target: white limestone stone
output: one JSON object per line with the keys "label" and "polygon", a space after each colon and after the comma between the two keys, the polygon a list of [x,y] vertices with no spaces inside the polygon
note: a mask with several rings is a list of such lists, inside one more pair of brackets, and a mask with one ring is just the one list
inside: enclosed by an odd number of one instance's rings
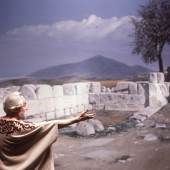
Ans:
{"label": "white limestone stone", "polygon": [[91,119],[87,121],[91,124],[92,124],[92,125],[94,128],[96,132],[100,132],[104,130],[104,126],[103,126],[102,122],[96,119]]}
{"label": "white limestone stone", "polygon": [[145,103],[145,96],[143,95],[126,95],[126,99],[125,103],[130,104],[138,105],[139,104],[140,105],[144,105]]}
{"label": "white limestone stone", "polygon": [[95,130],[93,126],[94,125],[92,125],[86,121],[82,122],[77,123],[77,126],[75,128],[76,133],[79,135],[83,136],[87,136],[95,134]]}
{"label": "white limestone stone", "polygon": [[0,100],[3,101],[6,96],[13,92],[18,91],[19,91],[20,87],[21,86],[11,86],[4,88],[0,88]]}
{"label": "white limestone stone", "polygon": [[155,84],[151,83],[149,85],[149,105],[152,106],[158,107],[161,106],[165,105],[167,102],[167,100],[165,96],[164,97],[159,86],[159,84]]}
{"label": "white limestone stone", "polygon": [[157,75],[157,79],[158,83],[164,83],[165,82],[165,78],[164,73],[160,72],[158,72]]}
{"label": "white limestone stone", "polygon": [[4,116],[5,114],[3,107],[3,102],[1,102],[0,105],[0,116]]}
{"label": "white limestone stone", "polygon": [[36,94],[37,94],[37,98],[39,99],[52,98],[53,96],[53,90],[51,86],[49,85],[37,85]]}
{"label": "white limestone stone", "polygon": [[86,82],[88,83],[84,82],[80,82],[82,83],[75,83],[76,93],[78,95],[88,94],[89,92],[90,83]]}
{"label": "white limestone stone", "polygon": [[42,113],[55,112],[55,100],[52,98],[45,98],[47,99],[43,99],[39,100],[39,104],[41,108],[41,111]]}
{"label": "white limestone stone", "polygon": [[106,93],[111,93],[111,89],[110,88],[106,88]]}
{"label": "white limestone stone", "polygon": [[170,82],[164,82],[164,85],[165,83],[169,96],[170,94]]}
{"label": "white limestone stone", "polygon": [[86,108],[84,104],[80,104],[82,105],[79,105],[79,112],[85,112],[86,110]]}
{"label": "white limestone stone", "polygon": [[124,93],[128,93],[129,91],[129,86],[128,82],[122,81],[120,83],[119,81],[114,89],[114,92]]}
{"label": "white limestone stone", "polygon": [[44,115],[46,116],[46,120],[52,120],[56,119],[56,117],[55,112],[48,112]]}
{"label": "white limestone stone", "polygon": [[71,115],[71,109],[69,108],[64,108],[64,116],[66,117]]}
{"label": "white limestone stone", "polygon": [[43,109],[42,111],[41,106],[39,100],[28,100],[27,103],[28,110],[26,112],[26,116],[29,116],[42,113]]}
{"label": "white limestone stone", "polygon": [[112,87],[111,92],[115,92],[115,87]]}
{"label": "white limestone stone", "polygon": [[0,88],[0,101],[3,102],[5,95],[5,88]]}
{"label": "white limestone stone", "polygon": [[158,85],[163,96],[168,97],[169,95],[169,88],[166,88],[168,87],[164,84],[166,83],[161,83]]}
{"label": "white limestone stone", "polygon": [[74,83],[70,83],[68,84],[64,84],[63,87],[63,94],[66,95],[71,95],[69,96],[73,95],[76,95],[76,87]]}
{"label": "white limestone stone", "polygon": [[105,93],[106,91],[106,87],[104,86],[101,87],[101,92]]}
{"label": "white limestone stone", "polygon": [[76,100],[76,96],[66,96],[66,94],[63,98],[63,104],[64,108],[67,108],[72,107],[77,105]]}
{"label": "white limestone stone", "polygon": [[20,89],[20,91],[25,98],[30,100],[33,99],[37,99],[37,97],[35,91],[36,87],[35,86],[31,84],[26,84],[28,85],[23,85]]}
{"label": "white limestone stone", "polygon": [[157,72],[151,72],[149,75],[149,82],[152,83],[158,83]]}
{"label": "white limestone stone", "polygon": [[85,94],[81,95],[76,95],[75,98],[76,104],[81,105],[81,104],[88,105],[89,103],[89,98],[88,94]]}
{"label": "white limestone stone", "polygon": [[144,95],[145,95],[145,91],[143,87],[139,82],[137,85],[137,94]]}
{"label": "white limestone stone", "polygon": [[148,134],[144,137],[144,140],[149,142],[158,140],[158,137],[154,134],[150,134],[152,133]]}
{"label": "white limestone stone", "polygon": [[89,94],[89,103],[93,105],[96,104],[100,104],[100,95],[98,94]]}
{"label": "white limestone stone", "polygon": [[58,97],[54,98],[54,103],[55,109],[64,109],[64,96],[62,97]]}
{"label": "white limestone stone", "polygon": [[95,103],[97,104],[104,103],[102,104],[113,102],[114,103],[115,98],[116,94],[111,93],[107,94],[109,93],[102,93],[101,95],[100,93],[99,99],[97,98],[99,101]]}
{"label": "white limestone stone", "polygon": [[99,82],[91,82],[89,88],[89,92],[92,93],[96,93],[97,94],[101,93],[101,83]]}
{"label": "white limestone stone", "polygon": [[138,92],[138,90],[137,85],[138,87],[137,83],[133,82],[128,82],[129,94],[137,94]]}
{"label": "white limestone stone", "polygon": [[57,119],[58,118],[64,117],[64,111],[61,107],[61,109],[56,109],[55,115]]}
{"label": "white limestone stone", "polygon": [[53,96],[57,98],[58,97],[63,96],[63,86],[61,85],[57,85],[53,86]]}

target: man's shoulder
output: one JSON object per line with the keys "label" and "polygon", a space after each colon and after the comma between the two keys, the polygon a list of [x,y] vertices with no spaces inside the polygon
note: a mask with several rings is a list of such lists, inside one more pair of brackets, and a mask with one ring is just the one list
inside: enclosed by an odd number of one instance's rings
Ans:
{"label": "man's shoulder", "polygon": [[10,119],[4,118],[0,118],[0,133],[3,134],[10,135],[8,134],[18,133],[22,133],[23,131],[27,131],[35,128],[35,125],[33,123],[26,121],[20,120]]}

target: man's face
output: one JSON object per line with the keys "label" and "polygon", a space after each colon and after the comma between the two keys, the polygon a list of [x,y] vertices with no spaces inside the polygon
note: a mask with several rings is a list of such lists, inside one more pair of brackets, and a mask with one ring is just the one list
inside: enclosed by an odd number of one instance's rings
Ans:
{"label": "man's face", "polygon": [[27,104],[25,102],[24,105],[23,105],[19,114],[19,119],[25,119],[25,113],[27,109],[28,111],[27,107]]}

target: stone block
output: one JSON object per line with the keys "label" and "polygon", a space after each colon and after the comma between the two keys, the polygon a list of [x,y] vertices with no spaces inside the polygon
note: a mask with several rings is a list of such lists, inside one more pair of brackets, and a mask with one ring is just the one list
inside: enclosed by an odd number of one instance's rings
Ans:
{"label": "stone block", "polygon": [[3,101],[7,95],[8,95],[13,92],[18,91],[19,91],[20,87],[21,86],[11,86],[4,88],[0,88],[0,100]]}
{"label": "stone block", "polygon": [[48,112],[46,113],[45,114],[46,120],[52,120],[56,119],[56,115],[55,112]]}
{"label": "stone block", "polygon": [[64,116],[66,117],[71,115],[71,107],[67,108],[64,108]]}
{"label": "stone block", "polygon": [[112,90],[110,88],[106,88],[106,93],[111,93]]}
{"label": "stone block", "polygon": [[133,82],[128,82],[129,86],[128,85],[129,91],[128,93],[131,94],[137,94],[138,92],[138,88],[136,87],[138,87],[137,83]]}
{"label": "stone block", "polygon": [[0,102],[3,102],[5,97],[5,88],[0,88]]}
{"label": "stone block", "polygon": [[85,105],[89,104],[89,98],[88,94],[84,94],[80,95],[76,95],[75,97],[75,100],[76,104],[80,105],[81,104],[85,104]]}
{"label": "stone block", "polygon": [[159,84],[155,84],[151,83],[149,85],[149,106],[153,106],[158,107],[165,105],[167,102],[167,100],[165,96],[164,97],[160,88]]}
{"label": "stone block", "polygon": [[[61,115],[64,115],[64,109],[63,111],[64,107],[64,104],[63,97],[56,97],[58,98],[54,98],[54,105],[56,113],[56,117],[59,117],[57,116],[62,117]],[[61,114],[60,115],[60,113],[61,113]]]}
{"label": "stone block", "polygon": [[123,103],[119,104],[120,103],[112,104],[108,104],[110,103],[106,104],[105,103],[104,110],[109,110],[107,111],[114,110],[127,110],[128,108],[127,104]]}
{"label": "stone block", "polygon": [[41,108],[41,111],[42,113],[55,112],[55,100],[52,98],[50,98],[46,99],[48,98],[39,100],[39,104]]}
{"label": "stone block", "polygon": [[84,82],[80,83],[75,83],[76,93],[78,95],[88,94],[89,93],[89,89],[90,85],[91,84]]}
{"label": "stone block", "polygon": [[165,84],[168,91],[170,94],[170,82],[166,82],[163,84]]}
{"label": "stone block", "polygon": [[144,90],[145,100],[145,107],[149,106],[150,101],[149,97],[150,93],[150,89],[149,86],[150,88],[150,83],[146,82],[142,83],[140,83],[140,84]]}
{"label": "stone block", "polygon": [[85,112],[86,110],[86,106],[83,104],[79,105],[78,106],[79,109],[78,112]]}
{"label": "stone block", "polygon": [[[95,105],[92,105],[92,109],[95,110],[108,110],[104,107],[107,107],[103,104],[99,104]],[[112,103],[112,105],[113,105],[113,104]]]}
{"label": "stone block", "polygon": [[89,104],[95,105],[96,104],[100,104],[100,94],[89,94]]}
{"label": "stone block", "polygon": [[26,116],[29,116],[42,113],[43,110],[41,108],[41,104],[40,106],[39,100],[28,100],[27,102],[28,110],[26,112]]}
{"label": "stone block", "polygon": [[104,93],[106,92],[106,87],[104,86],[101,87],[101,92]]}
{"label": "stone block", "polygon": [[96,119],[91,119],[87,121],[91,124],[92,124],[92,125],[94,128],[96,132],[100,132],[104,130],[104,126],[103,126],[102,122]]}
{"label": "stone block", "polygon": [[129,106],[129,104],[138,105],[144,105],[145,103],[145,96],[143,95],[127,95],[126,98],[125,104],[126,102]]}
{"label": "stone block", "polygon": [[54,97],[58,97],[63,96],[63,86],[59,85],[55,85],[54,87],[53,85],[53,95]]}
{"label": "stone block", "polygon": [[92,105],[88,104],[89,105],[85,105],[85,110],[92,110],[92,108],[93,110]]}
{"label": "stone block", "polygon": [[112,87],[111,92],[115,93],[113,92],[115,92],[115,87]]}
{"label": "stone block", "polygon": [[158,83],[157,72],[151,72],[149,75],[149,82],[152,83]]}
{"label": "stone block", "polygon": [[67,84],[64,84],[63,87],[63,94],[66,95],[73,96],[71,95],[76,95],[76,93],[77,93],[75,84],[71,83]]}
{"label": "stone block", "polygon": [[157,79],[158,83],[164,83],[165,82],[165,78],[164,73],[160,72],[158,72],[157,75]]}
{"label": "stone block", "polygon": [[97,94],[101,93],[101,83],[99,82],[90,82],[89,91],[89,93],[93,93]]}
{"label": "stone block", "polygon": [[86,121],[82,122],[77,123],[77,127],[76,125],[75,130],[78,135],[85,136],[89,136],[95,134],[95,130],[93,126],[94,125],[92,125]]}
{"label": "stone block", "polygon": [[38,98],[37,97],[35,91],[36,87],[35,86],[31,84],[26,84],[28,85],[23,85],[20,89],[20,91],[25,98],[29,100],[33,100]]}
{"label": "stone block", "polygon": [[64,111],[61,107],[60,109],[56,109],[56,110],[55,114],[56,118],[60,118],[64,117]]}
{"label": "stone block", "polygon": [[137,85],[137,94],[141,95],[145,95],[145,91],[143,87],[139,82]]}
{"label": "stone block", "polygon": [[129,91],[129,83],[127,82],[121,81],[123,82],[118,82],[115,88],[114,87],[114,92],[124,93],[128,93]]}
{"label": "stone block", "polygon": [[163,83],[161,83],[157,86],[159,86],[161,92],[164,97],[168,97],[169,95],[169,88],[167,88],[167,86]]}
{"label": "stone block", "polygon": [[107,104],[105,103],[110,103],[110,102],[114,103],[115,97],[116,95],[112,93],[103,93],[101,94],[100,95],[100,103]]}
{"label": "stone block", "polygon": [[36,94],[37,94],[37,98],[39,99],[52,98],[53,96],[53,90],[51,86],[49,85],[37,85]]}
{"label": "stone block", "polygon": [[45,114],[33,114],[35,115],[30,115],[29,117],[29,114],[26,118],[26,120],[34,123],[38,123],[44,121],[48,120],[47,119]]}
{"label": "stone block", "polygon": [[77,105],[76,100],[76,96],[63,96],[63,104],[64,108],[67,108],[72,107]]}
{"label": "stone block", "polygon": [[3,116],[7,114],[4,112],[3,106],[3,102],[1,102],[0,105],[0,116]]}

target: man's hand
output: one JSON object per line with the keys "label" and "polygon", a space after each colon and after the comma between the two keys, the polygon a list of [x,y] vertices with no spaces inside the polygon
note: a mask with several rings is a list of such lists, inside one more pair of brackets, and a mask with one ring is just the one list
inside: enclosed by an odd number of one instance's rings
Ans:
{"label": "man's hand", "polygon": [[43,125],[51,123],[54,123],[58,124],[58,128],[63,128],[74,123],[78,123],[78,122],[94,118],[96,114],[94,112],[90,111],[86,111],[81,113],[80,113],[75,116],[73,116],[63,119],[54,120],[40,123],[39,125]]}
{"label": "man's hand", "polygon": [[90,111],[86,110],[88,111],[83,112],[78,115],[78,121],[82,121],[94,118],[96,114],[95,113],[95,112]]}

